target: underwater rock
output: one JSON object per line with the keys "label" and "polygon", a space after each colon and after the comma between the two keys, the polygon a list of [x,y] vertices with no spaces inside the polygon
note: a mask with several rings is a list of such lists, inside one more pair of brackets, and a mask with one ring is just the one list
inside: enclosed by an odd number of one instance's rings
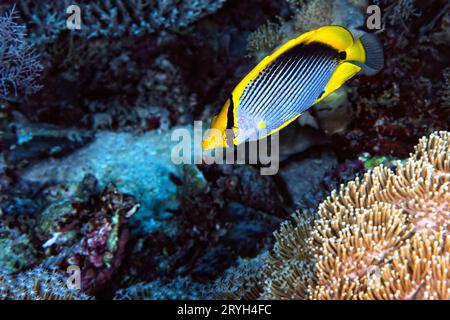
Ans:
{"label": "underwater rock", "polygon": [[129,194],[135,197],[142,206],[136,217],[142,222],[142,226],[146,231],[154,230],[157,226],[155,219],[166,214],[178,208],[176,193],[177,189],[169,175],[178,175],[177,167],[171,161],[171,148],[170,133],[152,132],[137,136],[127,133],[98,132],[92,143],[68,156],[61,159],[50,159],[34,165],[24,172],[22,179],[26,181],[45,183],[79,183],[86,174],[93,174],[98,180],[100,190],[110,183],[114,183],[121,192]]}
{"label": "underwater rock", "polygon": [[279,137],[280,145],[280,161],[284,161],[290,157],[300,153],[304,152],[313,147],[326,145],[331,141],[325,134],[309,125],[305,126],[298,125],[297,123],[294,123],[280,131],[280,139]]}
{"label": "underwater rock", "polygon": [[321,184],[327,174],[328,174],[337,166],[338,162],[336,156],[330,151],[325,150],[320,152],[315,151],[300,160],[293,160],[285,166],[280,168],[280,174],[284,181],[294,204],[298,205],[301,202],[314,190],[321,189]]}
{"label": "underwater rock", "polygon": [[16,166],[25,166],[37,160],[44,159],[48,157],[60,157],[76,149],[81,147],[92,139],[92,133],[86,130],[63,128],[48,124],[40,123],[38,124],[29,122],[23,114],[13,110],[9,121],[0,134],[0,143],[4,148],[3,152],[6,164]]}
{"label": "underwater rock", "polygon": [[[344,132],[353,119],[353,111],[349,102],[348,95],[348,86],[344,85],[332,93],[322,101],[317,104],[311,111],[317,120],[319,126],[326,134],[330,136],[336,133],[340,133]],[[299,118],[300,122],[303,116]]]}

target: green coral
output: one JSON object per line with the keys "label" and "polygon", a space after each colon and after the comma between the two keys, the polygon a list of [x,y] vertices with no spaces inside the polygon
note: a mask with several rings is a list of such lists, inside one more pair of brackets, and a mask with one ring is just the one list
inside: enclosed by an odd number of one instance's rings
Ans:
{"label": "green coral", "polygon": [[363,162],[366,170],[370,170],[381,165],[388,167],[394,168],[395,167],[399,164],[404,164],[406,160],[401,160],[396,158],[385,156],[373,156],[368,153],[363,153],[359,158],[359,160]]}

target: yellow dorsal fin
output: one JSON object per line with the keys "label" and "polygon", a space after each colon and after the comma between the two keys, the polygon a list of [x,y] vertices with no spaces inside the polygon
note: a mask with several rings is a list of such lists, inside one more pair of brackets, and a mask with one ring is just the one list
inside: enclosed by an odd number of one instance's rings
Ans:
{"label": "yellow dorsal fin", "polygon": [[332,47],[338,51],[346,51],[354,45],[354,39],[352,33],[347,29],[341,26],[325,26],[312,31],[311,35],[305,40],[305,43],[318,42],[325,44]]}

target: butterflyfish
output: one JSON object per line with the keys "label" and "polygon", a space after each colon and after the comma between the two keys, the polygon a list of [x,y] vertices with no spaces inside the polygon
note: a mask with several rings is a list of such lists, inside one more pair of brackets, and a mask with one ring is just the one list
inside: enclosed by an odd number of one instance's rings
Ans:
{"label": "butterflyfish", "polygon": [[219,113],[211,120],[211,129],[202,142],[202,148],[206,150],[227,147],[233,144],[238,145],[247,141],[254,141],[270,135],[282,129],[292,122],[308,109],[324,99],[358,73],[373,75],[382,70],[384,63],[383,47],[376,36],[368,32],[356,39],[351,32],[342,26],[325,26],[308,32],[281,45],[254,67],[241,81],[234,89]]}

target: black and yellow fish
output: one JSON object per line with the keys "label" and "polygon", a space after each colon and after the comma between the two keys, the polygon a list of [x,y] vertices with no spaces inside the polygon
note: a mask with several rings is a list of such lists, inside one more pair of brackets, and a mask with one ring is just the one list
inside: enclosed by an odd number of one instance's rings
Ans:
{"label": "black and yellow fish", "polygon": [[373,34],[365,34],[356,40],[350,31],[340,26],[325,26],[306,33],[285,43],[264,59],[254,68],[245,77],[235,88],[218,115],[212,119],[210,132],[202,142],[202,148],[206,150],[221,147],[228,147],[231,142],[236,145],[268,136],[280,130],[296,119],[305,111],[322,100],[359,72],[370,76],[381,70],[384,64],[383,50],[381,44]]}

